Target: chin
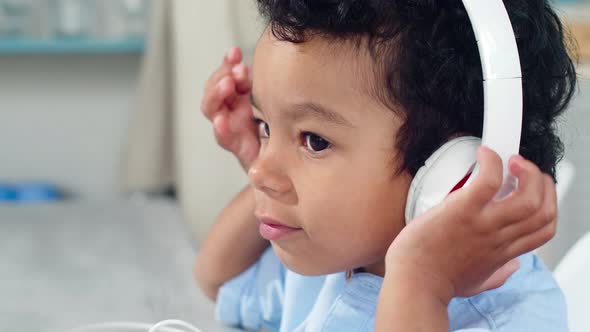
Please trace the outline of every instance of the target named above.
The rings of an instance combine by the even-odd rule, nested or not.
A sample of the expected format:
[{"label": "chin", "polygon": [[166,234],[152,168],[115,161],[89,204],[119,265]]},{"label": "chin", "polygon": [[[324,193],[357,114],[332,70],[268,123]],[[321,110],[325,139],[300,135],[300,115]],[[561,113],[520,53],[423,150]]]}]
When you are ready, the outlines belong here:
[{"label": "chin", "polygon": [[284,266],[289,270],[303,276],[318,276],[347,271],[345,267],[327,266],[318,262],[311,260],[308,255],[296,255],[290,252],[283,250],[280,246],[273,242],[271,242],[274,252]]}]

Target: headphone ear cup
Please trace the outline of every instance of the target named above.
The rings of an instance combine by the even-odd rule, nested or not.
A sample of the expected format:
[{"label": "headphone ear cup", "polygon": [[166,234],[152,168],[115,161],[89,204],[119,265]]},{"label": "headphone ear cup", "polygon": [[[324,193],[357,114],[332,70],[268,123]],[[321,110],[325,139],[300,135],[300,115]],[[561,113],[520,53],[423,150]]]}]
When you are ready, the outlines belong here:
[{"label": "headphone ear cup", "polygon": [[473,168],[476,162],[476,153],[478,148],[481,144],[481,139],[469,136],[456,138],[446,143],[432,154],[426,161],[424,166],[419,169],[411,183],[407,198],[406,208],[405,212],[406,224],[433,207],[441,203],[448,195],[465,177]]},{"label": "headphone ear cup", "polygon": [[[406,224],[409,224],[410,221],[414,219],[414,211],[423,186],[423,180],[430,168],[424,164],[418,171],[414,177],[411,183],[407,198],[405,213]],[[437,150],[426,162],[427,164],[430,159],[435,158],[439,150]]]}]

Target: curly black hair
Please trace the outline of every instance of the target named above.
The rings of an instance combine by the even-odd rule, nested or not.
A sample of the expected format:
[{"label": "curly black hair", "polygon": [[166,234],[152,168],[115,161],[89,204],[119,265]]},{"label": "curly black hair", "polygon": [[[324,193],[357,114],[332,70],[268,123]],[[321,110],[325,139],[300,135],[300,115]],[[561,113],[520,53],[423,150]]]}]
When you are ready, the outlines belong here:
[{"label": "curly black hair", "polygon": [[[483,120],[483,93],[481,63],[474,34],[466,11],[461,0],[257,0],[260,12],[268,22],[274,36],[280,40],[295,43],[303,43],[316,36],[338,41],[365,40],[373,61],[378,85],[376,94],[385,105],[393,110],[401,110],[404,120],[396,140],[397,148],[404,157],[400,170],[414,175],[434,151],[451,138],[458,135],[471,135],[481,137]],[[542,171],[555,177],[555,166],[563,155],[563,145],[556,133],[556,119],[567,107],[576,89],[577,80],[574,63],[570,54],[572,44],[559,18],[547,0],[504,0],[505,4],[515,32],[523,73],[524,115],[520,154],[534,162]]]}]

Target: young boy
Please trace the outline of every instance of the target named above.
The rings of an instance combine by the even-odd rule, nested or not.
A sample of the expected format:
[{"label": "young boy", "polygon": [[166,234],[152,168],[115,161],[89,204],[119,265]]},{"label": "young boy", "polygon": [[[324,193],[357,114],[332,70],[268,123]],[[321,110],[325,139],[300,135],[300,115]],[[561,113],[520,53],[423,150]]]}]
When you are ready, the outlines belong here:
[{"label": "young boy", "polygon": [[511,160],[510,171],[521,180],[517,191],[502,201],[492,200],[501,180],[499,158],[486,148],[480,149],[478,157],[482,170],[472,185],[453,194],[442,204],[405,227],[404,210],[410,181],[429,155],[448,140],[463,135],[481,136],[483,112],[481,65],[470,23],[461,1],[258,0],[259,8],[270,24],[259,40],[254,59],[252,81],[237,49],[231,50],[207,84],[202,110],[213,122],[219,144],[236,155],[252,181],[222,212],[199,252],[194,275],[207,295],[217,301],[217,316],[225,323],[255,330],[284,331],[310,331],[431,330],[558,331],[567,331],[565,305],[560,291],[545,266],[530,253],[519,258],[520,268],[498,289],[481,293],[501,285],[516,267],[511,263],[497,270],[511,259],[540,246],[554,235],[556,207],[553,177],[563,146],[554,131],[554,119],[565,109],[575,88],[575,73],[565,45],[560,22],[545,0],[523,0],[506,3],[517,37],[523,70],[524,120],[521,154],[533,162],[516,157]]}]

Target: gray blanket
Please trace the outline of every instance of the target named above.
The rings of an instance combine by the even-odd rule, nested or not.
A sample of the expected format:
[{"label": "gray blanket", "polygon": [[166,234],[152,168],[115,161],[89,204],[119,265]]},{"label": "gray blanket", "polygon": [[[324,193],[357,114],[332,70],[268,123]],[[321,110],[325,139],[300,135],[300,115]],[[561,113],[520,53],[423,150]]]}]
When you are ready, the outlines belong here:
[{"label": "gray blanket", "polygon": [[166,200],[136,199],[106,202],[71,202],[43,205],[21,206],[0,206],[0,331],[59,332],[90,323],[112,321],[135,321],[153,323],[164,319],[175,318],[186,320],[204,331],[231,331],[213,322],[213,305],[201,294],[192,278],[192,266],[195,255],[194,244],[175,204]]}]

